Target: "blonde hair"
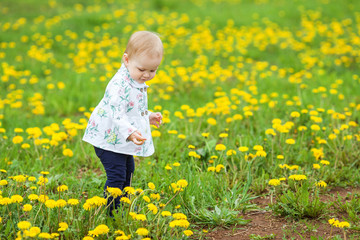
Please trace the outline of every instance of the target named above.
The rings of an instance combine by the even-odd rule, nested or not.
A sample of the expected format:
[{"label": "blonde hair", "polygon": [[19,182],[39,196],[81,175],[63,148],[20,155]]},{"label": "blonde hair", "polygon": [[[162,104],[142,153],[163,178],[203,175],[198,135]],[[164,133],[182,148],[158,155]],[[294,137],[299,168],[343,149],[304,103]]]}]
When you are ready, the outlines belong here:
[{"label": "blonde hair", "polygon": [[145,54],[152,56],[158,57],[162,57],[163,55],[163,45],[161,40],[159,36],[155,33],[147,31],[139,31],[132,34],[128,42],[125,52],[128,56],[129,59],[134,56],[139,56]]}]

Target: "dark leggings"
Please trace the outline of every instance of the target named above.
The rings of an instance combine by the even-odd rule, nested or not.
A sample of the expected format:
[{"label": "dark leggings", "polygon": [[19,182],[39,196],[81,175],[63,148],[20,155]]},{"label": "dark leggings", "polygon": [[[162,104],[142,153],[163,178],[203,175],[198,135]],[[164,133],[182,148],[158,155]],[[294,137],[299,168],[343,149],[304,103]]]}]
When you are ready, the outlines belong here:
[{"label": "dark leggings", "polygon": [[[98,156],[102,163],[106,172],[107,179],[104,188],[104,194],[105,198],[107,197],[106,192],[106,188],[109,187],[118,188],[122,190],[126,187],[130,185],[132,176],[135,168],[134,159],[132,155],[128,155],[117,153],[94,147],[96,155]],[[120,203],[120,198],[122,197],[117,197],[114,201],[112,206],[110,208],[110,215],[112,215],[111,210],[115,208],[116,210]],[[108,197],[108,206],[113,199],[112,197]]]}]

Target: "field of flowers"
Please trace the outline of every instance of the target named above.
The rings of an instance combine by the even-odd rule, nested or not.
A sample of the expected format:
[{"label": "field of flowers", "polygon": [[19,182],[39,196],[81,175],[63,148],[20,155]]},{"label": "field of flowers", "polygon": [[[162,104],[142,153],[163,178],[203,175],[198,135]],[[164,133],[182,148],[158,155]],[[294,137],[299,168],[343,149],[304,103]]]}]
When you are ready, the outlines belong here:
[{"label": "field of flowers", "polygon": [[[191,1],[157,0],[148,1],[100,0],[23,0],[17,1],[1,0],[0,8],[0,239],[203,239],[214,228],[249,224],[241,215],[258,208],[252,201],[260,196],[272,199],[266,211],[294,220],[319,219],[328,225],[334,239],[357,239],[360,235],[360,194],[349,193],[346,198],[334,197],[331,202],[321,200],[333,187],[360,187],[360,5],[357,1],[313,0],[300,1],[236,0],[195,0]],[[155,79],[149,82],[149,109],[163,113],[163,126],[151,128],[156,150],[153,156],[146,158],[136,157],[136,167],[132,186],[123,190],[107,189],[112,196],[121,196],[122,210],[112,219],[107,217],[103,188],[107,176],[92,147],[81,140],[91,112],[103,96],[107,83],[121,65],[121,58],[129,36],[136,30],[158,31],[164,43],[165,56]],[[326,239],[318,235],[312,239]]]}]

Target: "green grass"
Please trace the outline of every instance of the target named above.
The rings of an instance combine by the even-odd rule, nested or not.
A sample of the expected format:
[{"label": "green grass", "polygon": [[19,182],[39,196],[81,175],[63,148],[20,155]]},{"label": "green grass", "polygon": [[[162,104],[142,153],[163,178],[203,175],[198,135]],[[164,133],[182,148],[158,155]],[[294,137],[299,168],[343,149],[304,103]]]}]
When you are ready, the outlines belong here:
[{"label": "green grass", "polygon": [[[24,1],[16,2],[5,0],[0,3],[0,60],[0,168],[4,170],[0,180],[8,180],[8,185],[0,186],[1,196],[5,198],[18,194],[24,197],[24,202],[0,205],[0,216],[4,225],[0,227],[1,237],[15,238],[18,221],[28,221],[45,232],[58,232],[58,225],[73,208],[49,209],[39,201],[29,202],[27,197],[30,193],[45,194],[52,199],[79,198],[80,204],[74,211],[79,216],[68,222],[70,228],[61,235],[70,238],[81,238],[100,224],[106,224],[111,229],[106,238],[115,239],[115,230],[122,230],[136,239],[140,238],[135,232],[140,227],[148,228],[151,238],[178,239],[186,238],[182,227],[170,228],[169,223],[173,218],[163,218],[146,211],[146,203],[140,194],[132,195],[133,206],[137,203],[148,218],[147,222],[134,221],[128,215],[128,209],[114,222],[109,222],[104,213],[83,210],[86,199],[101,195],[106,177],[101,164],[90,145],[81,140],[91,106],[95,107],[103,96],[107,83],[119,68],[127,40],[133,31],[144,28],[159,33],[165,45],[165,55],[156,80],[150,81],[149,108],[163,113],[171,121],[160,128],[161,137],[154,137],[156,153],[148,158],[137,158],[133,187],[145,189],[145,194],[158,193],[162,199],[152,201],[161,211],[161,204],[169,203],[164,210],[186,213],[195,239],[205,236],[200,228],[228,227],[235,224],[247,224],[238,215],[256,207],[250,202],[253,198],[272,193],[273,187],[268,185],[269,180],[299,174],[307,175],[309,188],[303,189],[302,196],[313,195],[313,183],[322,180],[328,184],[327,188],[338,186],[359,187],[359,130],[360,90],[359,65],[360,59],[358,37],[360,6],[356,1],[268,1],[264,0],[250,1],[176,1],[172,0],[136,1],[129,3],[125,1]],[[296,202],[291,181],[286,180],[276,194],[282,209],[277,205],[280,213],[291,218],[307,218],[313,202]],[[345,203],[331,202],[350,217],[341,216],[351,224],[353,239],[359,235],[358,228],[356,200],[351,199]],[[39,178],[41,171],[49,171],[47,188],[30,182],[18,183],[8,177],[22,174]],[[48,143],[57,136],[47,135],[44,128],[54,123],[58,124],[60,129],[54,132],[65,132],[68,138]],[[44,114],[33,114],[34,104],[31,100],[37,92],[41,97],[38,102],[44,109]],[[39,127],[42,132],[36,142],[28,137],[27,128]],[[170,185],[184,178],[190,184],[179,192]],[[326,219],[337,216],[334,211],[319,209],[317,216]],[[329,160],[330,166],[322,165],[319,170],[313,169],[313,164],[319,164],[320,160]],[[266,156],[256,156],[255,145],[262,145]],[[20,208],[27,203],[33,204],[33,210],[24,214]],[[298,170],[280,169],[279,164],[298,165]],[[57,186],[66,184],[69,189],[66,193],[57,193]],[[323,155],[317,160],[312,150],[322,148]],[[16,144],[12,141],[15,135],[23,136],[23,142]],[[19,18],[25,18],[27,22],[13,30]],[[225,144],[226,151],[215,151],[216,144]],[[73,156],[63,156],[63,149],[72,149]],[[221,164],[225,167],[219,171],[208,170]],[[294,146],[284,143],[289,138],[296,140]],[[340,26],[344,32],[335,36],[336,26]],[[293,123],[286,133],[283,128],[286,122]],[[321,131],[310,130],[313,124],[320,125]],[[216,125],[210,125],[207,121],[210,117],[216,119]],[[281,119],[281,126],[273,126],[274,119]],[[276,136],[264,133],[271,128],[275,130]],[[247,146],[250,150],[243,152],[239,151],[239,146]],[[67,128],[64,119],[70,119],[73,125]],[[190,151],[195,151],[200,158],[188,156]],[[155,191],[148,188],[148,182],[155,183]],[[121,16],[114,16],[120,8],[125,10]],[[301,113],[299,118],[290,116],[295,111]],[[22,143],[28,143],[31,147],[23,150]],[[315,34],[308,42],[303,36]],[[34,23],[40,16],[45,16],[42,22]],[[234,150],[236,155],[227,155],[227,150]],[[58,89],[58,83],[64,83],[65,89]],[[15,128],[22,128],[25,132],[15,133]],[[182,112],[183,118],[175,116],[176,111]],[[59,16],[60,22],[48,24]],[[299,126],[307,126],[305,131],[300,131]],[[203,138],[202,133],[210,133],[208,138]],[[170,134],[168,130],[177,130],[177,134]],[[227,133],[228,137],[219,137],[220,133]],[[308,65],[312,58],[316,58],[313,65]],[[14,107],[15,102],[21,102],[22,106]],[[186,139],[178,138],[178,134],[184,134]],[[325,26],[324,34],[318,26]],[[36,46],[37,52],[28,52]],[[77,134],[69,135],[76,128]],[[333,132],[338,138],[330,138]],[[20,40],[27,35],[28,41]],[[180,72],[185,67],[186,75]]]}]

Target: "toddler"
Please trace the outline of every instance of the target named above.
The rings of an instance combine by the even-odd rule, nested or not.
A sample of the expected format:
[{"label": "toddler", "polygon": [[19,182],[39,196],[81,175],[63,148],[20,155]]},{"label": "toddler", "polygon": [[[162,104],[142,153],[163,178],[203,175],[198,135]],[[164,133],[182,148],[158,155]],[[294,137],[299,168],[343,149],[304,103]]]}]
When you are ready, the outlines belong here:
[{"label": "toddler", "polygon": [[[140,31],[134,33],[130,38],[128,42],[127,47],[123,55],[121,67],[108,84],[103,98],[91,114],[83,139],[94,146],[96,155],[98,156],[102,163],[106,172],[107,178],[104,188],[106,198],[106,188],[110,187],[123,189],[131,184],[131,180],[135,165],[133,155],[146,157],[154,154],[154,147],[151,134],[150,124],[160,127],[162,116],[160,112],[153,113],[148,110],[147,97],[147,86],[145,82],[150,80],[154,77],[163,57],[163,46],[159,37],[154,33],[146,31]],[[114,204],[110,208],[110,215],[112,216],[111,210],[118,207],[120,201],[120,197],[113,199],[109,196],[108,201],[108,206],[112,200]]]}]

